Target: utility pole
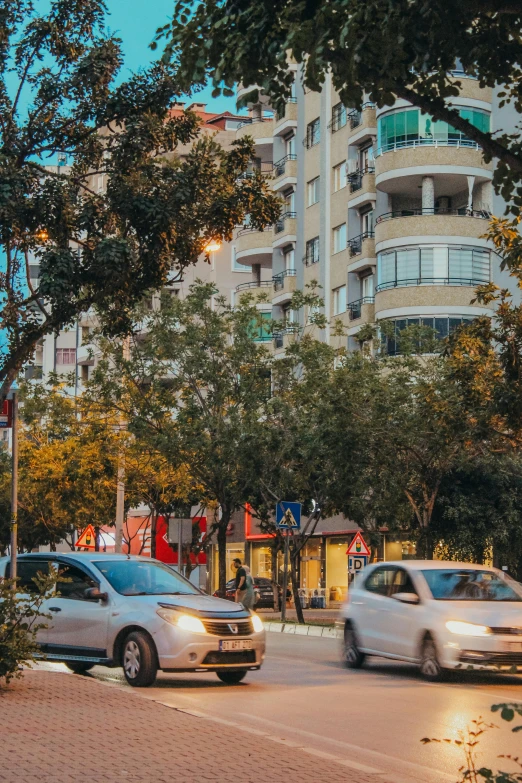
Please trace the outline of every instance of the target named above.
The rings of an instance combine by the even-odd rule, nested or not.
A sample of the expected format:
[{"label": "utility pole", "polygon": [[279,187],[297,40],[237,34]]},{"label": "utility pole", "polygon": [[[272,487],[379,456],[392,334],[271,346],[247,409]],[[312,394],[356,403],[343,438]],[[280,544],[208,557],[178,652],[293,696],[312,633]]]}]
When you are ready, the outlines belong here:
[{"label": "utility pole", "polygon": [[[125,457],[124,452],[120,445],[118,461],[117,480],[116,512],[115,527],[115,553],[122,553],[123,543],[124,510],[125,498]],[[130,357],[130,338],[126,337],[123,342],[123,358],[126,362]],[[120,435],[124,430],[126,425],[123,415],[120,415],[119,429]]]},{"label": "utility pole", "polygon": [[284,538],[284,563],[282,596],[281,613],[281,620],[284,624],[286,620],[287,589],[288,585],[289,552],[289,536],[290,532],[287,528]]},{"label": "utility pole", "polygon": [[16,390],[12,390],[12,474],[11,497],[11,521],[10,552],[11,556],[10,563],[10,575],[11,579],[17,578],[17,558],[18,536],[18,395]]}]

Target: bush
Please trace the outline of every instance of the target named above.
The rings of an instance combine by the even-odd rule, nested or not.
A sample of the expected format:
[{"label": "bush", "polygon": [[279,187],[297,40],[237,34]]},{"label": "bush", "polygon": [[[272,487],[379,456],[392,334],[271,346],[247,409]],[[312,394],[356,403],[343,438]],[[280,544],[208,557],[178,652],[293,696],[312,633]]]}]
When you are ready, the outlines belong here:
[{"label": "bush", "polygon": [[0,580],[0,681],[4,678],[6,683],[22,674],[21,665],[30,666],[39,650],[36,640],[36,632],[46,627],[46,623],[41,621],[50,617],[41,611],[43,603],[52,593],[56,579],[55,574],[47,577],[38,577],[34,579],[36,588],[34,593],[21,595],[15,591],[13,580],[9,579]]}]

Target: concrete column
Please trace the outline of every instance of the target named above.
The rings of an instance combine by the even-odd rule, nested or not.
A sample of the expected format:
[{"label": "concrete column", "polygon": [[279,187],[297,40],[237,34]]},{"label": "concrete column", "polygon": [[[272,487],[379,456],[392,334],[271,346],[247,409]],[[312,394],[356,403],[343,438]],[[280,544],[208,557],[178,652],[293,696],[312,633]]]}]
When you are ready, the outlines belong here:
[{"label": "concrete column", "polygon": [[430,176],[423,176],[422,181],[422,206],[423,212],[433,212],[435,207],[434,186],[434,178]]}]

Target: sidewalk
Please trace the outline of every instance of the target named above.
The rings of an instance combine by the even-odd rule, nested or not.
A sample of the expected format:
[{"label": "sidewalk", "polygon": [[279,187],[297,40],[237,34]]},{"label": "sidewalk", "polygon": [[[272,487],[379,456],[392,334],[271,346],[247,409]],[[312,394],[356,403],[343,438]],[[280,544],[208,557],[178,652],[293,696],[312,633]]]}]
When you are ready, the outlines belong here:
[{"label": "sidewalk", "polygon": [[[309,624],[317,621],[330,623],[333,625],[336,619],[338,619],[340,612],[340,608],[332,609],[303,609],[305,623]],[[264,622],[276,621],[281,619],[281,612],[276,612],[272,610],[261,609],[257,610]],[[286,614],[287,620],[297,620],[296,609],[287,608]]]},{"label": "sidewalk", "polygon": [[[319,783],[329,781],[340,783],[386,783],[381,776],[355,771],[340,764],[264,738],[158,704],[130,691],[108,686],[87,677],[37,670],[26,672],[23,678],[0,692],[0,711],[2,715],[2,755],[0,763],[0,782],[5,783],[174,783],[227,783],[237,779],[245,783]],[[243,711],[248,704],[247,689],[236,685]]]}]

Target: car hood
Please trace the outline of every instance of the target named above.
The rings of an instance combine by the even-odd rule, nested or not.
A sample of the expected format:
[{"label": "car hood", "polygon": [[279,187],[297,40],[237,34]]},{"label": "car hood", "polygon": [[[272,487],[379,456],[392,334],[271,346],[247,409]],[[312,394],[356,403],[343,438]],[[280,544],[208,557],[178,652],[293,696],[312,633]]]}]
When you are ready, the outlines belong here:
[{"label": "car hood", "polygon": [[443,614],[446,620],[454,620],[485,625],[491,627],[513,627],[522,628],[522,602],[456,601],[433,601],[438,611]]},{"label": "car hood", "polygon": [[240,613],[245,614],[245,610],[242,605],[233,603],[227,600],[211,596],[201,594],[179,595],[163,594],[165,595],[130,596],[126,597],[126,600],[138,601],[143,604],[144,603],[155,606],[159,604],[171,606],[177,608],[204,614],[225,614]]}]

